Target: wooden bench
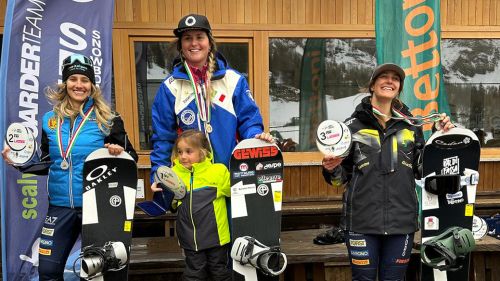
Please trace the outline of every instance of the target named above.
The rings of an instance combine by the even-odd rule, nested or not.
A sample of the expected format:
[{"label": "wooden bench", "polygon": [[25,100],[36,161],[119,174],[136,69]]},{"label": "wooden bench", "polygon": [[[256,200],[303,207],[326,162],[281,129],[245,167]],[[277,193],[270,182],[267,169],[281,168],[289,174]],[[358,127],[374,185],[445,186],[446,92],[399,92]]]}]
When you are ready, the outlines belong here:
[{"label": "wooden bench", "polygon": [[[281,277],[282,280],[307,280],[307,276],[312,276],[314,281],[331,280],[344,281],[351,280],[350,266],[346,246],[342,244],[328,245],[315,245],[312,240],[325,229],[307,229],[309,230],[283,231],[281,237],[283,251],[287,256],[289,264],[285,272]],[[142,280],[178,280],[181,275],[184,265],[184,257],[175,237],[153,237],[151,238],[134,238],[132,242],[132,253],[129,274],[129,281]],[[476,276],[470,281],[500,281],[500,240],[488,236],[476,242],[477,246],[472,255],[471,270],[471,276]],[[407,281],[418,280],[418,275],[420,254],[418,250],[413,249],[407,276]]]}]

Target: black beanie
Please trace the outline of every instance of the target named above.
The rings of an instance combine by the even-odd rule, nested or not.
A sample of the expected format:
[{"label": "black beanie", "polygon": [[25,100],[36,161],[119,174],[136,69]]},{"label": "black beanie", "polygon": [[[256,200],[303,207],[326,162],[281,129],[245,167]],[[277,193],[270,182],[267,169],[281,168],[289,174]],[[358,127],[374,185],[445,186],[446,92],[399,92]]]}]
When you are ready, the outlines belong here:
[{"label": "black beanie", "polygon": [[[84,75],[89,78],[89,79],[95,86],[95,76],[93,67],[92,62],[89,58],[82,55],[72,55],[63,60],[62,81],[65,82],[71,75],[75,74],[79,74]],[[84,63],[81,62],[80,59],[84,59]],[[76,59],[73,57],[79,57]],[[69,64],[65,64],[66,61]]]}]

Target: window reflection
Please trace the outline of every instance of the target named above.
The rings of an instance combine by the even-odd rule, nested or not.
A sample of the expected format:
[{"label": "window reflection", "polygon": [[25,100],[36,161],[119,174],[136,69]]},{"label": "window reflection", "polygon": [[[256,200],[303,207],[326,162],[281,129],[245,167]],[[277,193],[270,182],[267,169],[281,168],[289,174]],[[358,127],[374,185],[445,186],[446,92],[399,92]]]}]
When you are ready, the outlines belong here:
[{"label": "window reflection", "polygon": [[[156,92],[163,80],[169,75],[172,68],[172,63],[178,53],[174,44],[170,42],[134,42],[135,55],[137,100],[138,106],[138,118],[140,146],[140,150],[148,150],[152,149],[150,138],[152,136],[151,115],[151,107],[153,103]],[[224,55],[228,61],[230,66],[243,74],[248,80],[248,74],[249,58],[248,53],[249,48],[247,43],[233,43],[217,42],[218,51]]]},{"label": "window reflection", "polygon": [[[350,115],[365,94],[358,94],[367,86],[370,73],[376,65],[375,39],[315,39],[293,38],[271,38],[270,43],[269,58],[270,72],[269,76],[270,94],[270,132],[279,140],[283,150],[291,152],[317,151],[312,141],[315,137],[315,129],[319,123],[311,123],[311,116],[322,110],[307,111],[301,110],[301,104],[315,109],[320,107],[309,104],[316,99],[323,99],[326,103],[326,113],[322,118],[343,121]],[[500,147],[500,39],[442,39],[442,62],[445,85],[453,122],[460,126],[473,130],[480,140],[483,147]],[[307,52],[306,47],[308,40],[321,40],[325,50],[321,60],[324,66],[317,66],[324,74],[318,78],[318,96],[311,99],[305,91],[304,86],[305,77],[303,63]]]},{"label": "window reflection", "polygon": [[[370,73],[376,64],[375,39],[313,39],[291,38],[272,38],[270,42],[270,131],[278,140],[284,151],[294,152],[309,151],[317,151],[315,143],[316,129],[320,122],[325,119],[338,120],[342,121],[349,117],[365,94],[359,94],[361,89],[367,85]],[[311,105],[311,100],[318,104],[318,98],[326,107],[326,112],[322,112],[322,107],[318,105]],[[318,71],[324,72],[318,76]],[[307,67],[312,63],[313,67]],[[317,93],[311,95],[311,91]]]},{"label": "window reflection", "polygon": [[459,125],[474,131],[480,140],[483,147],[500,147],[500,39],[442,39],[443,72],[448,100],[449,101],[452,118]]}]

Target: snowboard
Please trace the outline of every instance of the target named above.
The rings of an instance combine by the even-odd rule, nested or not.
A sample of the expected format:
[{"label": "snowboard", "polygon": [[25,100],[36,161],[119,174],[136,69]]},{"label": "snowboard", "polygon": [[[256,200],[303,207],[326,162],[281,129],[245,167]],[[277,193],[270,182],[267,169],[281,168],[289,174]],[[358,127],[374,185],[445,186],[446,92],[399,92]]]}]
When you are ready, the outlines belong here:
[{"label": "snowboard", "polygon": [[[231,192],[231,236],[233,244],[238,237],[251,236],[267,247],[279,247],[280,243],[282,199],[283,197],[283,170],[284,166],[281,152],[276,145],[257,139],[247,139],[238,143],[233,151],[230,162]],[[279,276],[268,276],[250,265],[244,265],[233,259],[233,280],[279,280]]]},{"label": "snowboard", "polygon": [[[423,152],[423,172],[422,177],[426,179],[422,189],[421,205],[422,209],[421,219],[421,245],[430,239],[441,234],[451,227],[457,226],[471,230],[472,226],[477,183],[479,176],[478,172],[480,156],[480,144],[477,137],[471,130],[460,128],[453,128],[445,133],[438,131],[433,134],[425,144]],[[462,267],[457,270],[440,270],[421,263],[421,280],[432,281],[465,281],[469,279],[469,273],[470,253],[465,258],[461,263]],[[436,181],[431,182],[433,176],[438,177]],[[464,180],[469,181],[466,185]],[[449,175],[460,175],[454,177]]]},{"label": "snowboard", "polygon": [[[117,156],[110,155],[107,148],[101,148],[90,154],[85,160],[83,172],[83,196],[82,219],[82,263],[81,277],[86,278],[94,276],[93,272],[98,272],[106,267],[111,269],[95,276],[92,280],[117,281],[127,280],[128,268],[128,262],[130,258],[130,248],[132,236],[132,226],[136,196],[137,180],[137,167],[135,162],[129,154],[124,152]],[[102,259],[103,254],[109,258]]]}]

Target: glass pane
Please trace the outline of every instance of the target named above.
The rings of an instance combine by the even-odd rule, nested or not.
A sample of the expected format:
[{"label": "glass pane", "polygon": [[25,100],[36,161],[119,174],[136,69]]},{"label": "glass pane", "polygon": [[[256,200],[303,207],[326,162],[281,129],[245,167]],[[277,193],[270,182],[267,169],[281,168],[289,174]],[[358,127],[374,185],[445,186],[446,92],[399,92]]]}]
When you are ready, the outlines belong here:
[{"label": "glass pane", "polygon": [[453,121],[466,128],[473,130],[479,138],[483,147],[500,147],[500,39],[442,39],[442,60],[445,85]]},{"label": "glass pane", "polygon": [[[173,61],[178,53],[174,44],[167,42],[134,42],[135,55],[137,90],[139,133],[140,131],[140,150],[148,150],[152,149],[150,138],[152,136],[151,115],[151,107],[158,88],[162,82],[171,72]],[[247,43],[231,43],[217,42],[218,49],[228,61],[230,66],[248,77],[248,71],[249,60],[248,53],[249,48]]]},{"label": "glass pane", "polygon": [[315,142],[316,136],[316,129],[320,122],[326,119],[343,121],[350,116],[361,99],[366,94],[360,94],[369,82],[369,75],[376,64],[375,39],[313,39],[291,38],[272,38],[270,42],[270,131],[281,143],[283,151],[317,151]]}]

